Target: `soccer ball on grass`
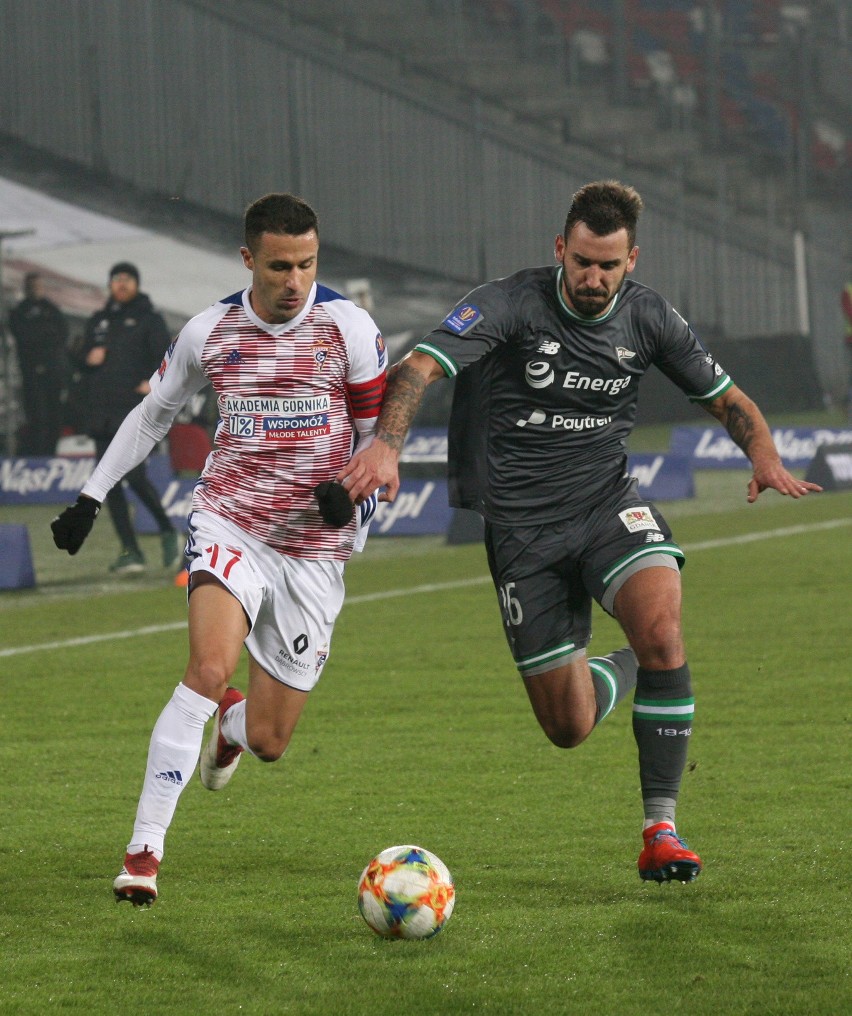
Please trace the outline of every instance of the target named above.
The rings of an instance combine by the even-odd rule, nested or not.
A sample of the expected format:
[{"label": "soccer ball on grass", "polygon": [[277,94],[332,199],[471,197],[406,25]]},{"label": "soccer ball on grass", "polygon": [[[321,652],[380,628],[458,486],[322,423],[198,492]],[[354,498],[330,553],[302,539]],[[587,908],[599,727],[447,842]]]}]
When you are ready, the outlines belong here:
[{"label": "soccer ball on grass", "polygon": [[451,916],[455,900],[454,886],[449,870],[437,856],[424,848],[414,845],[400,845],[383,850],[367,864],[359,880],[358,899],[359,911],[370,928],[380,936],[390,938],[423,939],[432,937],[442,929]]}]

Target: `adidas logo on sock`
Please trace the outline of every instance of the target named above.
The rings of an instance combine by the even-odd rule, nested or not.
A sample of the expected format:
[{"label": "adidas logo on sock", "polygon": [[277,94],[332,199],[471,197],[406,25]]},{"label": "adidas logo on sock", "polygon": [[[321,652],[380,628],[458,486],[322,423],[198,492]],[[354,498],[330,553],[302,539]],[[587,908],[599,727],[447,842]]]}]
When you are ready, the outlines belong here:
[{"label": "adidas logo on sock", "polygon": [[164,771],[156,774],[155,778],[161,780],[181,786],[183,785],[183,779],[180,771]]}]

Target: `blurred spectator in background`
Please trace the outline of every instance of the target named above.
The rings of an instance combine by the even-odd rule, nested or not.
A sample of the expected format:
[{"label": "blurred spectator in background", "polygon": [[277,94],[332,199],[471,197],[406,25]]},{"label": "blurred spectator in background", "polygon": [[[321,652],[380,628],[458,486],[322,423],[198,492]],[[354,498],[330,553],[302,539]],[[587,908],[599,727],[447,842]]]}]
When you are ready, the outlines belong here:
[{"label": "blurred spectator in background", "polygon": [[55,454],[62,421],[62,401],[68,373],[66,350],[69,324],[57,305],[45,296],[44,281],[39,273],[31,272],[24,277],[24,298],[9,313],[9,327],[14,338],[22,382],[22,396],[27,425],[21,440],[20,454],[33,456],[50,456]]},{"label": "blurred spectator in background", "polygon": [[[163,317],[155,310],[149,297],[139,290],[140,275],[136,265],[121,261],[111,269],[109,276],[109,297],[105,306],[89,318],[78,354],[83,369],[82,388],[85,420],[83,429],[95,441],[97,457],[101,458],[124,418],[150,391],[149,379],[159,366],[171,339]],[[157,491],[148,478],[144,461],[126,474],[125,480],[154,518],[160,531],[164,567],[176,567],[180,560],[177,533],[163,507]],[[121,552],[109,570],[120,573],[144,571],[146,563],[134,531],[123,487],[120,483],[113,487],[106,499],[112,521],[121,544]]]},{"label": "blurred spectator in background", "polygon": [[847,366],[846,385],[847,383],[846,402],[848,419],[852,423],[852,280],[845,285],[841,295],[841,302],[845,324],[845,346]]}]

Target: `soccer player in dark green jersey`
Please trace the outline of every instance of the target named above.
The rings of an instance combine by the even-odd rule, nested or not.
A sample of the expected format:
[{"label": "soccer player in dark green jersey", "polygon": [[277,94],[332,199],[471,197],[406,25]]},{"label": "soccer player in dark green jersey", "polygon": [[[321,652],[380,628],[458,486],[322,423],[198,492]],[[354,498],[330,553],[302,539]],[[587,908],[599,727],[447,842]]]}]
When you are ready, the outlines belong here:
[{"label": "soccer player in dark green jersey", "polygon": [[[783,465],[763,415],[707,351],[678,312],[658,293],[628,278],[637,261],[636,230],[642,202],[638,192],[613,180],[584,185],[573,197],[563,232],[555,238],[555,265],[528,269],[475,288],[393,369],[374,439],[337,475],[356,504],[384,485],[383,499],[392,502],[399,488],[398,457],[426,386],[441,377],[457,377],[449,430],[450,503],[479,511],[485,519],[485,543],[509,645],[539,724],[553,743],[566,749],[579,745],[622,697],[635,688],[633,718],[645,820],[638,872],[644,880],[689,882],[701,872],[701,860],[676,833],[675,808],[693,724],[694,698],[681,630],[681,567],[685,557],[656,506],[640,495],[627,470],[626,441],[634,425],[639,381],[652,364],[720,422],[753,464],[746,498],[752,503],[767,487],[796,499],[820,487],[793,477]],[[630,646],[602,657],[588,657],[592,598],[619,621]]]}]

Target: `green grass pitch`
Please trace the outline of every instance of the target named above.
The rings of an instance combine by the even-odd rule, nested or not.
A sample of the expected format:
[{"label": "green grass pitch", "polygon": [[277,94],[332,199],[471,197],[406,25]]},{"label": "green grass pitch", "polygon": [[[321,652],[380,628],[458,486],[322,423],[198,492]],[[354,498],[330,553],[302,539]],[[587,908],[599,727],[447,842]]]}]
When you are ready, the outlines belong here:
[{"label": "green grass pitch", "polygon": [[[74,561],[47,548],[47,508],[28,514],[42,586],[34,592],[0,596],[0,839],[3,885],[0,907],[0,1010],[5,1014],[297,1014],[425,1016],[429,1014],[831,1014],[852,1011],[849,981],[849,651],[852,644],[852,494],[829,494],[793,503],[769,492],[745,507],[745,474],[721,474],[695,503],[662,506],[686,552],[684,625],[696,696],[696,721],[679,809],[679,829],[706,862],[702,876],[691,886],[643,884],[636,874],[641,812],[629,706],[625,702],[579,749],[560,752],[538,731],[507,650],[480,546],[447,547],[436,539],[377,541],[347,569],[348,595],[324,674],[284,759],[270,767],[247,757],[225,792],[210,795],[195,778],[185,791],[168,840],[157,905],[144,911],[113,903],[111,887],[129,837],[151,726],[186,664],[185,597],[160,575],[137,582],[106,579],[103,567],[116,548],[106,519]],[[443,933],[427,943],[376,939],[357,914],[356,882],[363,865],[380,849],[401,842],[418,842],[444,859],[456,879],[457,909]],[[593,649],[600,654],[624,643],[614,623],[597,611]]]}]

